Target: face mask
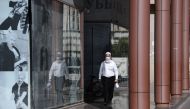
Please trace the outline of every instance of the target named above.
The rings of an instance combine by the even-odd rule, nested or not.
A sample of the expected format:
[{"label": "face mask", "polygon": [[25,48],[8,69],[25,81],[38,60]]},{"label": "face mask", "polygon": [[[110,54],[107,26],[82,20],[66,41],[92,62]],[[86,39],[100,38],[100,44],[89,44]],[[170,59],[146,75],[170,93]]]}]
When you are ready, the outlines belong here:
[{"label": "face mask", "polygon": [[62,59],[60,57],[56,57],[56,60],[60,61]]},{"label": "face mask", "polygon": [[106,60],[111,60],[111,58],[110,57],[106,57]]}]

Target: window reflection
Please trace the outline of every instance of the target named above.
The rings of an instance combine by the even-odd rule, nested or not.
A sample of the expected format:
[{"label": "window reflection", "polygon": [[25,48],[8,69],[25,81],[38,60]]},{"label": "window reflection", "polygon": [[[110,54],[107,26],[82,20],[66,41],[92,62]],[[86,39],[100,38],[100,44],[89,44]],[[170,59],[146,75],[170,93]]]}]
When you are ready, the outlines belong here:
[{"label": "window reflection", "polygon": [[119,72],[119,77],[118,79],[120,83],[120,86],[125,86],[123,87],[127,86],[128,82],[128,52],[129,38],[129,34],[128,30],[120,26],[113,24],[111,24],[111,35],[112,51],[112,57],[113,55],[112,59],[116,62]]},{"label": "window reflection", "polygon": [[[55,1],[49,0],[46,1],[42,0],[34,0],[33,11],[33,27],[35,27],[33,30],[32,48],[35,52],[32,53],[33,62],[32,65],[32,105],[35,109],[54,108],[61,106],[69,105],[75,103],[82,101],[83,96],[83,92],[81,88],[81,64],[80,66],[81,61],[80,56],[81,58],[81,45],[80,40],[81,42],[80,29],[80,14],[77,9],[76,9],[61,2],[54,0]],[[58,51],[60,53],[61,61],[58,62],[57,55]],[[44,20],[44,14],[46,14],[46,18]],[[68,70],[63,73],[62,70],[66,70],[64,69]],[[48,13],[42,13],[46,11]]]},{"label": "window reflection", "polygon": [[81,50],[80,41],[80,27],[79,29],[80,21],[79,23],[80,19],[79,12],[75,9],[66,5],[64,5],[64,11],[63,34],[63,51],[64,55],[63,55],[66,60],[66,61],[68,65],[69,77],[69,81],[67,86],[69,86],[69,94],[70,98],[69,103],[74,103],[81,99],[82,96],[80,96],[80,48]]}]

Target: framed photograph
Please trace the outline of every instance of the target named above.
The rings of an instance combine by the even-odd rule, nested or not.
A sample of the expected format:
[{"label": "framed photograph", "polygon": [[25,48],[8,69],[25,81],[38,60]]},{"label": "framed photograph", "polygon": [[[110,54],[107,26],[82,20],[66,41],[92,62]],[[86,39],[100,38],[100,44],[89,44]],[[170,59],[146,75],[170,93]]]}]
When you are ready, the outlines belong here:
[{"label": "framed photograph", "polygon": [[28,71],[29,59],[29,34],[23,34],[22,31],[2,30],[0,30],[0,64],[0,71],[16,71],[14,70],[23,71]]},{"label": "framed photograph", "polygon": [[28,84],[29,80],[28,76],[29,76],[27,71],[6,71],[4,72],[0,72],[0,105],[0,109],[29,109],[29,88]]},{"label": "framed photograph", "polygon": [[20,30],[25,34],[27,31],[29,26],[29,22],[28,7],[28,0],[1,0],[0,9],[1,16],[0,17],[0,30]]}]

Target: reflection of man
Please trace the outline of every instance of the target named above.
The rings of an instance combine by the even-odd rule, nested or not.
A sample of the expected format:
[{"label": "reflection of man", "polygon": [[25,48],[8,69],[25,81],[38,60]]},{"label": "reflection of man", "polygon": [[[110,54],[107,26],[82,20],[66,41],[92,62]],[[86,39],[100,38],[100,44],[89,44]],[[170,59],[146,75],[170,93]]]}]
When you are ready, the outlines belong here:
[{"label": "reflection of man", "polygon": [[8,30],[10,26],[12,29],[13,30],[17,30],[17,27],[21,17],[22,16],[27,13],[24,12],[27,11],[28,7],[28,5],[27,0],[13,0],[9,1],[9,7],[12,7],[13,8],[9,15],[0,25],[0,30]]},{"label": "reflection of man", "polygon": [[47,85],[48,87],[51,86],[52,74],[54,77],[55,84],[55,88],[57,95],[57,103],[63,103],[63,99],[62,95],[63,91],[63,84],[64,76],[68,76],[66,75],[68,72],[67,67],[64,61],[62,60],[62,56],[61,52],[57,52],[56,61],[54,61],[50,69],[49,74],[49,80]]},{"label": "reflection of man", "polygon": [[27,104],[28,106],[28,84],[24,82],[24,80],[25,76],[23,72],[18,72],[18,79],[17,84],[16,82],[12,88],[12,91],[14,98],[16,106],[16,109],[28,109]]}]

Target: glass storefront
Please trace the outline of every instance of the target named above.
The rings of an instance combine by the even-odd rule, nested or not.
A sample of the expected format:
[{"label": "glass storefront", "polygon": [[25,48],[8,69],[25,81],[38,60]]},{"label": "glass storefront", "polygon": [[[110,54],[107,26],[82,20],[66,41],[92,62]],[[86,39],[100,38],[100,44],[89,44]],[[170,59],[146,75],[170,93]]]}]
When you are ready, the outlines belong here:
[{"label": "glass storefront", "polygon": [[81,78],[81,47],[80,18],[80,14],[78,10],[71,6],[65,4],[56,0],[46,0],[48,1],[40,0],[34,0],[32,3],[32,11],[33,11],[32,15],[33,26],[32,24],[33,29],[32,34],[33,35],[32,40],[32,61],[33,59],[32,66],[32,104],[33,108],[38,109],[56,108],[57,107],[64,106],[76,103],[83,101],[83,92]]},{"label": "glass storefront", "polygon": [[[128,50],[129,36],[128,30],[117,25],[107,22],[103,23],[91,22],[84,22],[78,9],[73,6],[59,0],[31,0],[31,17],[28,13],[28,5],[27,0],[22,0],[23,5],[17,5],[24,7],[21,19],[17,25],[8,26],[3,23],[9,14],[2,14],[0,17],[0,57],[0,98],[5,98],[6,103],[12,103],[8,108],[13,109],[15,106],[16,98],[10,100],[7,98],[11,95],[15,95],[16,91],[13,85],[17,83],[20,78],[25,85],[24,90],[27,94],[25,100],[27,108],[36,109],[42,109],[62,107],[85,101],[85,99],[91,100],[102,97],[102,88],[100,84],[96,84],[101,63],[104,59],[104,53],[109,50],[112,54],[112,58],[116,63],[119,70],[119,82],[121,87],[127,86],[128,78]],[[7,63],[3,63],[3,55],[5,56],[3,47],[9,48],[8,52],[14,56],[14,59],[6,60],[13,63],[9,66]],[[11,5],[6,0],[2,0],[6,5]],[[12,69],[6,70],[4,65],[6,65]],[[0,109],[4,108],[2,103],[0,103]],[[9,6],[6,11],[7,13],[11,10]],[[29,16],[31,21],[31,25],[29,26]],[[0,4],[4,9],[4,5]],[[28,30],[31,26],[31,31]],[[8,29],[1,29],[6,27]],[[83,28],[83,24],[84,23],[84,31]]]},{"label": "glass storefront", "polygon": [[119,76],[118,80],[120,84],[120,86],[124,87],[128,86],[128,71],[129,63],[128,58],[129,60],[128,56],[129,52],[129,31],[127,29],[117,25],[113,24],[111,24],[111,37],[112,53],[112,59],[115,61],[119,71]]}]

